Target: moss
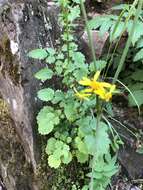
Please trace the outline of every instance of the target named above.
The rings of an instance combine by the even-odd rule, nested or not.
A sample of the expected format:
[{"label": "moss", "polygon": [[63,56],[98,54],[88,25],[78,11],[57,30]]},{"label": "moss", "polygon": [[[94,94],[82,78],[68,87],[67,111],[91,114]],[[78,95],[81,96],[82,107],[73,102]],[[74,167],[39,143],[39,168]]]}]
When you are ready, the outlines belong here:
[{"label": "moss", "polygon": [[6,75],[4,74],[9,74],[9,75],[14,83],[15,84],[19,83],[20,77],[19,73],[19,69],[17,61],[16,56],[14,56],[11,52],[10,45],[10,41],[7,35],[5,33],[0,40],[0,48],[1,64],[1,71],[4,76]]},{"label": "moss", "polygon": [[[0,176],[2,176],[7,189],[33,189],[29,186],[31,186],[33,179],[33,172],[30,164],[28,164],[25,158],[23,147],[21,145],[18,137],[15,131],[13,122],[9,115],[8,108],[5,102],[1,99],[0,100],[0,148],[1,152],[0,157]],[[14,183],[9,180],[11,179],[15,180],[14,181],[15,185],[13,188],[12,184]],[[5,168],[5,172],[4,172],[2,168]],[[6,171],[6,176],[5,174]]]}]

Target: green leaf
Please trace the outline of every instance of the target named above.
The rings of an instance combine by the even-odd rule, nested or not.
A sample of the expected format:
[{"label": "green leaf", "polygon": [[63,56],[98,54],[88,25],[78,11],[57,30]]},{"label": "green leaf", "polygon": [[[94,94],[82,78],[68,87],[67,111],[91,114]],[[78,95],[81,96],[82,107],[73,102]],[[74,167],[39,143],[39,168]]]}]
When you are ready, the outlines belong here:
[{"label": "green leaf", "polygon": [[46,63],[51,64],[51,63],[55,63],[56,59],[54,56],[48,56],[46,59]]},{"label": "green leaf", "polygon": [[[133,47],[137,41],[138,41],[141,36],[143,36],[143,28],[142,30],[143,23],[141,21],[137,21],[135,28],[134,34],[132,38],[132,41]],[[130,35],[133,24],[133,22],[131,19],[127,24],[127,30],[129,34]]]},{"label": "green leaf", "polygon": [[88,25],[90,29],[96,29],[100,26],[101,26],[103,22],[107,20],[107,15],[106,17],[104,16],[96,16],[96,17],[92,19],[89,21],[88,20]]},{"label": "green leaf", "polygon": [[70,101],[72,102],[70,102],[64,106],[64,112],[66,116],[66,118],[70,121],[74,121],[78,116],[77,111],[75,107],[74,102]]},{"label": "green leaf", "polygon": [[140,81],[143,82],[143,70],[136,70],[131,76],[132,79],[136,81]]},{"label": "green leaf", "polygon": [[47,48],[47,52],[51,55],[49,56],[53,56],[57,53],[56,52],[53,48]]},{"label": "green leaf", "polygon": [[[110,140],[108,134],[108,128],[106,124],[102,122],[100,122],[100,124],[96,137],[98,138],[96,139],[97,153],[96,152],[97,156],[99,153],[99,155],[106,154],[108,153],[109,149]],[[104,138],[104,142],[103,140]]]},{"label": "green leaf", "polygon": [[86,145],[81,139],[80,137],[76,137],[75,140],[75,142],[79,151],[82,153],[87,154],[88,152]]},{"label": "green leaf", "polygon": [[142,49],[138,51],[135,56],[133,61],[135,62],[143,59],[143,49]]},{"label": "green leaf", "polygon": [[32,58],[39,59],[41,60],[46,58],[48,54],[46,50],[44,49],[35,49],[31,51],[28,53],[28,56]]},{"label": "green leaf", "polygon": [[90,116],[87,116],[78,120],[77,121],[76,123],[79,127],[79,134],[82,136],[80,137],[85,137],[87,135],[91,135],[96,128],[96,119],[95,119]]},{"label": "green leaf", "polygon": [[85,154],[79,151],[76,151],[76,155],[78,162],[82,163],[86,163],[84,162],[88,161],[88,154]]},{"label": "green leaf", "polygon": [[141,82],[136,82],[135,84],[131,84],[130,83],[129,88],[131,91],[142,90],[143,88],[143,83]]},{"label": "green leaf", "polygon": [[85,62],[85,56],[80,52],[74,52],[73,59],[76,65],[76,67],[81,68],[82,68],[82,66]]},{"label": "green leaf", "polygon": [[84,141],[87,147],[89,154],[94,155],[95,155],[96,149],[98,147],[94,147],[96,146],[96,140],[94,135],[89,135],[85,136],[85,137]]},{"label": "green leaf", "polygon": [[84,185],[82,188],[82,190],[89,190],[89,186],[88,185]]},{"label": "green leaf", "polygon": [[[136,90],[138,91],[134,91],[133,94],[139,106],[143,105],[143,90]],[[131,95],[129,93],[128,98],[130,107],[131,106],[136,106],[136,104],[133,99]]]},{"label": "green leaf", "polygon": [[50,88],[44,88],[46,89],[39,90],[38,93],[38,98],[43,101],[49,101],[53,99],[54,95],[54,90],[53,90]]},{"label": "green leaf", "polygon": [[55,149],[55,147],[56,139],[52,137],[52,138],[49,139],[47,143],[46,150],[46,152],[49,156],[49,154],[53,154],[53,153]]},{"label": "green leaf", "polygon": [[36,78],[40,80],[44,81],[48,79],[51,79],[53,76],[53,71],[50,69],[46,67],[40,70],[35,74],[35,78]]},{"label": "green leaf", "polygon": [[68,15],[68,19],[71,23],[72,22],[80,16],[80,10],[79,6],[75,6],[70,8],[70,13]]},{"label": "green leaf", "polygon": [[60,166],[61,162],[61,160],[54,157],[54,155],[50,155],[48,158],[48,162],[49,166],[56,169]]},{"label": "green leaf", "polygon": [[97,70],[101,70],[100,71],[106,67],[107,63],[107,62],[103,60],[98,60],[100,61],[96,61],[96,66]]},{"label": "green leaf", "polygon": [[56,90],[54,94],[54,97],[52,101],[53,104],[56,104],[61,101],[64,101],[65,97],[64,93],[60,90]]},{"label": "green leaf", "polygon": [[63,157],[62,158],[62,162],[65,164],[69,164],[72,160],[72,155],[69,151],[67,152],[64,151]]},{"label": "green leaf", "polygon": [[45,135],[49,134],[53,129],[55,125],[59,124],[59,117],[55,111],[54,111],[52,107],[46,106],[42,108],[38,114],[37,119],[38,126],[38,130],[40,134]]},{"label": "green leaf", "polygon": [[[102,122],[100,122],[100,125],[97,132],[96,136],[94,135],[89,135],[85,136],[85,142],[88,150],[91,155],[94,155],[96,153],[97,156],[102,155],[107,153],[109,149],[110,140],[108,136],[107,129],[108,129],[106,124]],[[103,140],[104,138],[104,142]]]},{"label": "green leaf", "polygon": [[136,48],[143,48],[143,38],[139,39],[137,43]]},{"label": "green leaf", "polygon": [[[124,24],[124,22],[119,22],[117,26],[116,29],[114,29],[115,28],[115,24],[114,23],[110,31],[111,34],[110,36],[110,41],[113,41],[118,38],[122,34],[123,30],[125,24]],[[115,30],[115,31],[114,31]],[[114,32],[114,33],[113,33]]]},{"label": "green leaf", "polygon": [[113,22],[110,18],[108,19],[102,23],[101,27],[100,28],[100,35],[102,36],[106,33],[104,32],[108,32],[113,23]]},{"label": "green leaf", "polygon": [[[96,66],[97,70],[101,70],[100,71],[106,67],[107,63],[106,61],[102,60],[96,60]],[[94,62],[91,62],[89,68],[91,72],[95,72],[95,69]]]}]

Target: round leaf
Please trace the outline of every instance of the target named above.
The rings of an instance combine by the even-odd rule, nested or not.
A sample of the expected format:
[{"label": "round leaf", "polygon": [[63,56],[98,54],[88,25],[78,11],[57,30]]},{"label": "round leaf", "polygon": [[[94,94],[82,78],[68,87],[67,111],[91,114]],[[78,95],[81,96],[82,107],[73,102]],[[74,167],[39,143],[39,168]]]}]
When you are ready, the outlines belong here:
[{"label": "round leaf", "polygon": [[38,98],[43,101],[49,101],[53,99],[54,95],[54,90],[53,90],[50,88],[47,88],[43,89],[39,91],[38,92]]},{"label": "round leaf", "polygon": [[51,79],[53,75],[53,71],[50,69],[46,67],[42,69],[35,74],[35,78],[40,79],[38,80],[43,80],[44,81],[48,79]]},{"label": "round leaf", "polygon": [[52,167],[56,169],[60,166],[61,162],[61,160],[56,158],[52,155],[50,155],[48,159],[48,163],[50,167]]},{"label": "round leaf", "polygon": [[44,49],[35,49],[31,51],[28,53],[28,56],[32,58],[39,59],[41,60],[46,58],[48,54],[46,50]]},{"label": "round leaf", "polygon": [[47,135],[48,134],[53,130],[54,126],[58,124],[59,123],[59,119],[57,115],[51,107],[45,106],[45,107],[41,109],[37,117],[38,129],[39,133],[43,135]]}]

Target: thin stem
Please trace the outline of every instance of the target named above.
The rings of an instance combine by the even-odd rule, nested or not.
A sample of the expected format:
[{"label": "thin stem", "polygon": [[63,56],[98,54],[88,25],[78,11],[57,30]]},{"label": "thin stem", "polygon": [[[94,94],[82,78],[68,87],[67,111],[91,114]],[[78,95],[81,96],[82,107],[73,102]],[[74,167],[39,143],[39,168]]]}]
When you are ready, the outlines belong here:
[{"label": "thin stem", "polygon": [[[96,127],[95,140],[97,141],[97,139],[99,131],[100,126],[101,114],[102,113],[100,105],[99,99],[97,96],[97,114]],[[94,162],[96,158],[96,154],[95,153],[92,160],[92,169],[91,173],[92,171],[90,186],[90,190],[93,190],[94,184],[94,174],[93,176],[94,172]],[[95,144],[95,150],[97,146],[97,142]],[[92,110],[92,115],[94,118],[94,114]],[[96,151],[94,152],[96,153]]]},{"label": "thin stem", "polygon": [[86,11],[85,6],[83,2],[83,0],[80,0],[81,9],[82,11],[85,22],[87,33],[89,42],[89,46],[90,46],[93,59],[94,63],[95,70],[97,70],[96,65],[96,60],[95,51],[93,43],[92,37],[88,23],[88,20]]},{"label": "thin stem", "polygon": [[119,65],[116,71],[113,79],[113,83],[114,83],[116,82],[121,71],[127,55],[129,48],[130,47],[132,38],[134,34],[135,28],[137,22],[142,8],[143,2],[143,0],[140,0],[138,4],[138,7],[137,8],[135,17],[133,25],[129,36],[124,50],[122,56],[120,60]]}]

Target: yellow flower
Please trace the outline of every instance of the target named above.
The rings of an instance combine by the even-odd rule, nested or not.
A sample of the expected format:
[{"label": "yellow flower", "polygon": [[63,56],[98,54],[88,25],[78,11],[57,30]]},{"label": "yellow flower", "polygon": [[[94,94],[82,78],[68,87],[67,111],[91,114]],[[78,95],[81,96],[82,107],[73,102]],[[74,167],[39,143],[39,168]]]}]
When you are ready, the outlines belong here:
[{"label": "yellow flower", "polygon": [[108,91],[104,89],[95,90],[94,93],[98,95],[99,95],[100,98],[108,102],[112,97],[112,95],[114,92],[116,88],[116,85],[111,85],[110,90],[111,91]]},{"label": "yellow flower", "polygon": [[110,88],[111,86],[111,84],[106,82],[98,82],[97,79],[99,78],[100,72],[101,71],[97,71],[95,74],[93,79],[88,79],[90,78],[83,77],[83,79],[79,81],[79,84],[85,86],[89,86],[93,91],[96,90],[103,89],[105,87],[106,88]]},{"label": "yellow flower", "polygon": [[79,97],[81,99],[88,99],[88,97],[92,95],[92,93],[96,94],[97,95],[102,99],[106,101],[108,101],[112,98],[112,94],[113,94],[116,88],[116,85],[109,84],[111,83],[97,81],[100,75],[100,71],[97,71],[94,76],[93,79],[90,79],[86,77],[83,77],[83,79],[79,81],[79,84],[84,86],[88,86],[90,88],[86,88],[86,89],[79,92],[77,92],[77,90],[75,95]]},{"label": "yellow flower", "polygon": [[105,94],[105,100],[108,101],[111,99],[114,92],[116,88],[116,85],[112,85],[110,89],[110,91]]},{"label": "yellow flower", "polygon": [[74,88],[75,94],[75,96],[82,100],[85,100],[83,99],[88,100],[89,100],[88,97],[91,96],[91,89],[85,89],[79,92]]}]

